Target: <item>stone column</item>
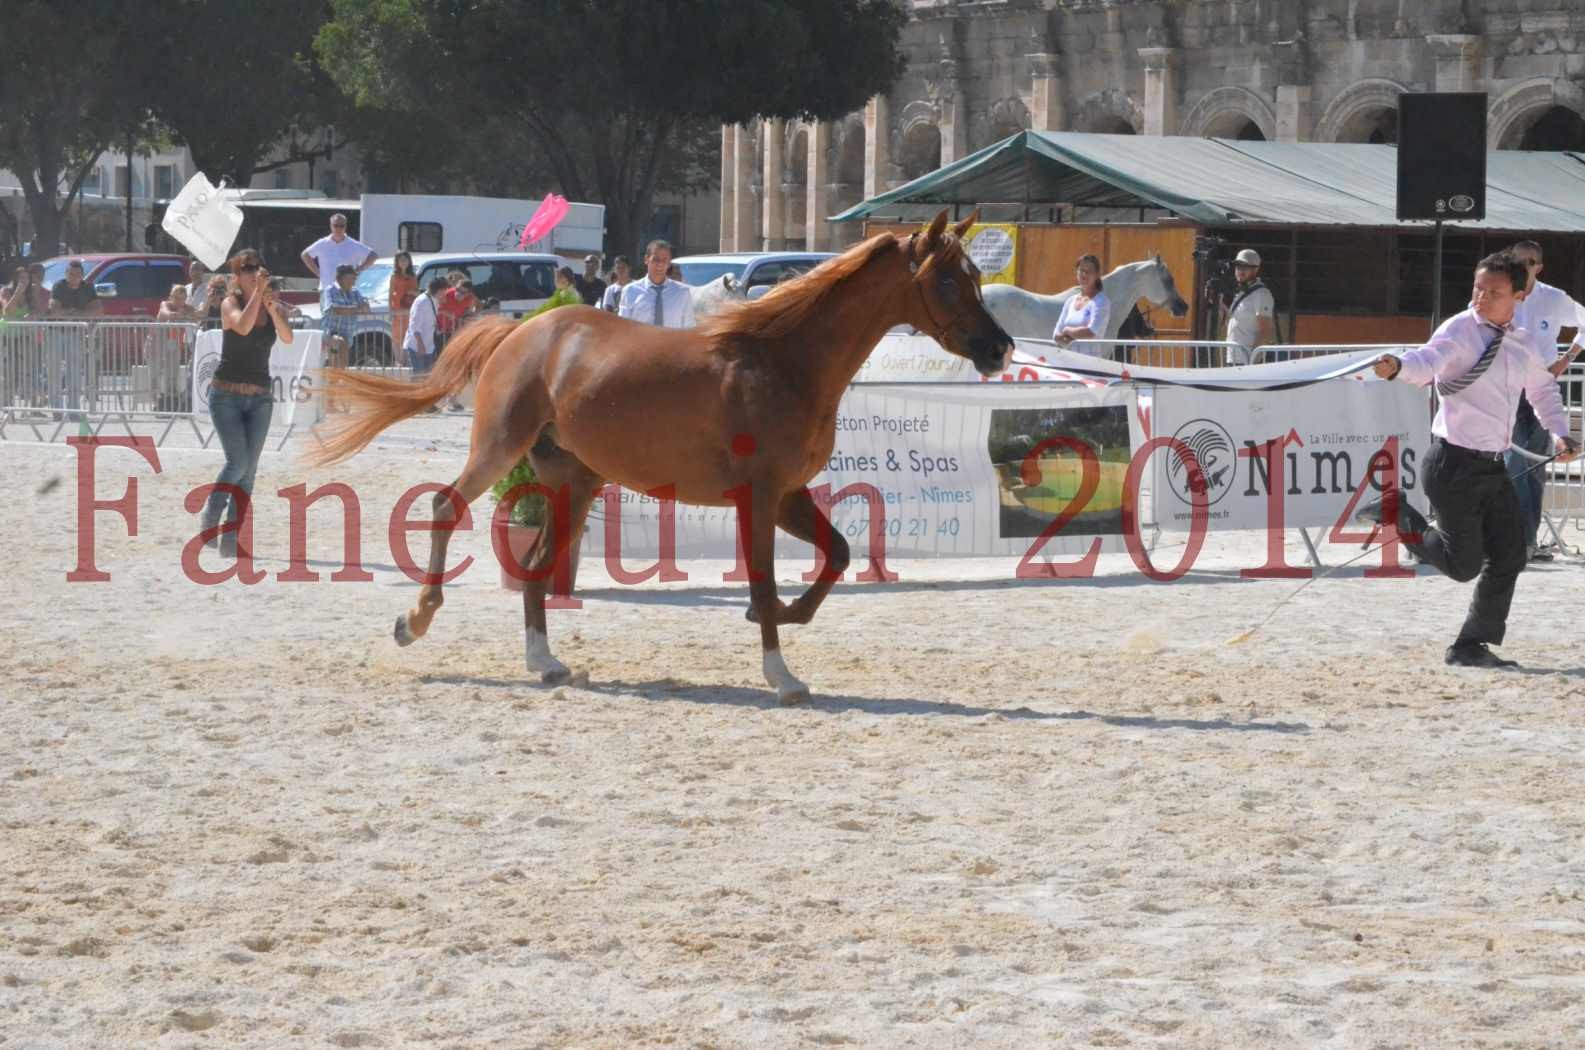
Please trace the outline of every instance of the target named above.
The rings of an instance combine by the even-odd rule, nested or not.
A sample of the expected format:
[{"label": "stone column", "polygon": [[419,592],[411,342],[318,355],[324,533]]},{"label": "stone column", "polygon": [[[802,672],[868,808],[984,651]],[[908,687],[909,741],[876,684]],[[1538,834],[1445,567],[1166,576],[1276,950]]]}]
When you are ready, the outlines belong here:
[{"label": "stone column", "polygon": [[1480,68],[1483,41],[1479,36],[1463,34],[1428,35],[1426,39],[1436,59],[1435,91],[1440,92],[1465,92],[1478,90],[1480,85]]},{"label": "stone column", "polygon": [[806,204],[806,251],[826,251],[830,242],[830,228],[826,221],[828,214],[828,159],[830,139],[830,124],[821,120],[812,124],[808,139],[808,154],[806,174],[807,199]]},{"label": "stone column", "polygon": [[1178,77],[1179,55],[1178,48],[1146,47],[1137,49],[1137,53],[1142,61],[1144,72],[1144,134],[1157,136],[1176,135],[1178,128]]},{"label": "stone column", "polygon": [[784,207],[784,238],[779,248],[792,251],[794,242],[803,241],[807,246],[807,235],[804,231],[807,211],[807,195],[805,185],[795,182],[789,181],[783,183],[781,188]]},{"label": "stone column", "polygon": [[968,122],[963,94],[958,82],[942,83],[938,99],[940,125],[939,130],[941,146],[940,164],[944,166],[964,157],[968,152]]},{"label": "stone column", "polygon": [[748,127],[738,124],[734,134],[733,192],[735,211],[733,226],[732,250],[742,251],[759,250],[757,231],[755,199],[752,185],[754,146]]},{"label": "stone column", "polygon": [[761,129],[764,143],[762,185],[764,192],[762,226],[763,237],[762,250],[782,250],[785,245],[785,202],[783,192],[783,175],[785,144],[785,121],[779,117],[763,121]]},{"label": "stone column", "polygon": [[734,244],[735,202],[735,182],[734,171],[736,138],[734,125],[723,125],[721,129],[721,181],[719,251],[731,251]]},{"label": "stone column", "polygon": [[1065,121],[1058,55],[1048,53],[1026,54],[1032,74],[1032,94],[1030,106],[1031,130],[1040,131],[1060,131],[1065,129]]},{"label": "stone column", "polygon": [[1277,87],[1276,124],[1276,140],[1284,142],[1307,141],[1312,130],[1311,98],[1312,90],[1308,85],[1285,85]]},{"label": "stone column", "polygon": [[864,119],[865,133],[865,169],[864,198],[871,198],[889,189],[890,149],[890,128],[889,103],[885,95],[878,95],[871,98],[866,106]]}]

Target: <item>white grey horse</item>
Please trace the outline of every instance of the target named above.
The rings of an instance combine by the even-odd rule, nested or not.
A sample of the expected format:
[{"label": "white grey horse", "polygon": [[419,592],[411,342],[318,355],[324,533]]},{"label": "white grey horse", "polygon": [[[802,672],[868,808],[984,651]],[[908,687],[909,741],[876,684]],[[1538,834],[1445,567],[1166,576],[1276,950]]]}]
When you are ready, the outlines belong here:
[{"label": "white grey horse", "polygon": [[[1141,297],[1158,307],[1166,307],[1176,317],[1187,315],[1188,304],[1177,291],[1171,273],[1158,254],[1149,259],[1120,266],[1103,276],[1103,290],[1112,304],[1106,331],[1097,334],[1097,338],[1114,339],[1132,307]],[[1065,302],[1078,291],[1077,285],[1052,295],[1040,295],[1007,284],[990,284],[982,288],[986,308],[1009,334],[1015,337],[1050,339],[1061,314]]]},{"label": "white grey horse", "polygon": [[693,310],[695,318],[701,318],[717,312],[728,305],[746,301],[746,297],[740,283],[728,272],[704,284],[692,288]]}]

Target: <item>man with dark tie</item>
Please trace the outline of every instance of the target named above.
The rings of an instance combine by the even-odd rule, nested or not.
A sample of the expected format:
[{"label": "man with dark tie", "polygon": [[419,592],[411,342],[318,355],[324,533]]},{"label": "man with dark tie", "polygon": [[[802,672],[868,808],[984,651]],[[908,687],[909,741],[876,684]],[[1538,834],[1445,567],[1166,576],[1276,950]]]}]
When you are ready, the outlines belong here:
[{"label": "man with dark tie", "polygon": [[[1534,345],[1534,335],[1512,324],[1516,309],[1526,292],[1527,267],[1506,250],[1486,257],[1477,265],[1470,308],[1443,322],[1426,345],[1398,356],[1382,355],[1373,366],[1379,378],[1435,386],[1440,400],[1421,476],[1437,522],[1435,526],[1400,499],[1396,524],[1407,548],[1425,562],[1461,583],[1479,577],[1463,628],[1444,656],[1449,665],[1494,668],[1516,666],[1487,648],[1502,643],[1515,582],[1528,557],[1518,499],[1503,463],[1521,394],[1527,396],[1542,424],[1551,432],[1559,461],[1569,461],[1579,452],[1556,382]],[[1383,499],[1378,497],[1360,509],[1357,518],[1379,524],[1387,518]]]},{"label": "man with dark tie", "polygon": [[691,292],[688,286],[667,277],[672,255],[671,245],[666,241],[656,239],[647,245],[644,258],[646,273],[642,278],[629,282],[622,290],[618,312],[620,316],[642,322],[670,328],[690,328],[695,324]]}]

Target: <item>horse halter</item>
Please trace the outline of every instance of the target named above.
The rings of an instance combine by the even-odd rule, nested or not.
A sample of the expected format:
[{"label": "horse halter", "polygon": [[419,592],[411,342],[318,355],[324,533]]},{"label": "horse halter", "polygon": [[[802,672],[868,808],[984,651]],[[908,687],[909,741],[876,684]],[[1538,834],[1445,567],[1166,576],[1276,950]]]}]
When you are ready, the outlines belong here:
[{"label": "horse halter", "polygon": [[965,307],[948,319],[948,323],[944,325],[937,321],[917,277],[922,266],[914,259],[914,250],[919,231],[915,231],[909,236],[908,249],[910,271],[916,276],[912,283],[918,295],[926,317],[934,329],[933,338],[944,344],[949,326],[955,326],[967,308]]}]

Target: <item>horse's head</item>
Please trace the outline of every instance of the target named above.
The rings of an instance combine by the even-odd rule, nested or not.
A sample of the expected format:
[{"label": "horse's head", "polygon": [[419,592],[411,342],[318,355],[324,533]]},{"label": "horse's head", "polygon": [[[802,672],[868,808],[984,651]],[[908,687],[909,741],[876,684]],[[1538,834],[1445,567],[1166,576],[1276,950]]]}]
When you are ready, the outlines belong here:
[{"label": "horse's head", "polygon": [[977,219],[978,211],[949,229],[944,209],[927,228],[910,236],[905,245],[912,281],[905,307],[910,325],[933,336],[944,350],[972,361],[981,375],[994,375],[1005,369],[1013,349],[1013,340],[986,309],[979,283],[979,272],[963,248],[962,237]]},{"label": "horse's head", "polygon": [[1178,292],[1171,273],[1159,254],[1154,254],[1148,269],[1149,276],[1153,278],[1152,285],[1144,290],[1144,295],[1154,306],[1166,306],[1175,317],[1182,317],[1188,313],[1188,304]]}]

